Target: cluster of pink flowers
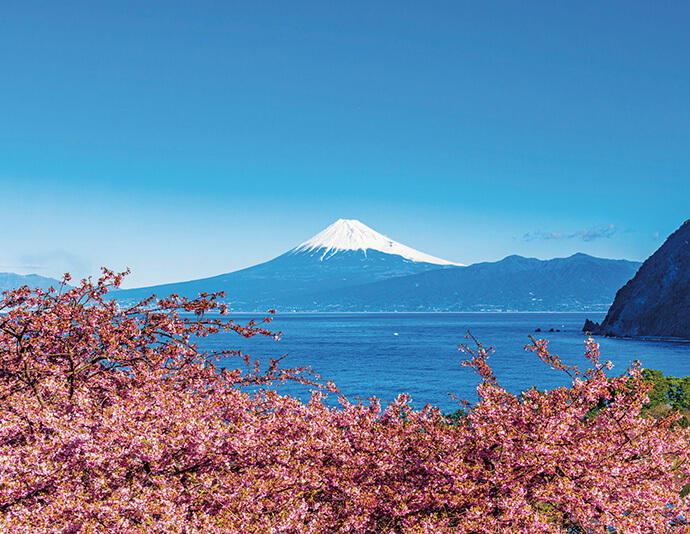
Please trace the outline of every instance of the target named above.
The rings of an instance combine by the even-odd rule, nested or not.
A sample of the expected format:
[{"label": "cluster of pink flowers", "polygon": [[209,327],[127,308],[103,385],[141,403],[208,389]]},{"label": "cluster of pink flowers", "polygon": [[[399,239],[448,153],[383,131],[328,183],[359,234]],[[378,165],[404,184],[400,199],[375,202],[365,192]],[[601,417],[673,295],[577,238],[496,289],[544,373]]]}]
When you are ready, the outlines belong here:
[{"label": "cluster of pink flowers", "polygon": [[[646,533],[683,532],[688,503],[680,494],[690,472],[688,431],[673,424],[674,416],[657,420],[639,414],[648,390],[636,364],[620,377],[607,378],[595,341],[587,340],[587,353],[592,367],[583,372],[563,364],[540,339],[530,346],[546,364],[572,374],[572,387],[543,392],[534,389],[517,396],[502,389],[490,371],[485,348],[466,349],[469,364],[480,374],[479,401],[451,420],[431,406],[415,411],[405,395],[383,406],[379,400],[351,403],[341,396],[338,408],[324,402],[325,395],[339,395],[332,385],[316,384],[309,402],[282,395],[267,387],[276,380],[311,381],[303,369],[281,370],[275,361],[264,370],[235,350],[211,355],[198,351],[193,338],[231,329],[244,336],[277,335],[260,324],[239,325],[214,312],[227,313],[216,297],[149,299],[126,310],[104,297],[110,287],[119,285],[123,275],[105,271],[99,282],[82,281],[78,288],[44,292],[24,288],[5,294],[0,321],[0,532],[25,533],[382,533],[494,533],[589,532]],[[237,370],[219,370],[217,360],[230,356],[246,360]]]}]

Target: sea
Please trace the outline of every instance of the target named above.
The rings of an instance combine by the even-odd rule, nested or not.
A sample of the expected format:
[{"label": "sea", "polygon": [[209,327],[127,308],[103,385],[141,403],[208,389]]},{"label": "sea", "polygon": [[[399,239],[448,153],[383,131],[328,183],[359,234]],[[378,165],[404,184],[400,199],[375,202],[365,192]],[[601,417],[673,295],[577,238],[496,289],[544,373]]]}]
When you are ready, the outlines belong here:
[{"label": "sea", "polygon": [[[544,390],[571,385],[572,379],[562,371],[552,369],[525,347],[531,343],[530,337],[548,340],[551,352],[559,355],[564,363],[586,369],[589,363],[585,356],[585,335],[581,330],[586,318],[599,322],[604,319],[605,313],[467,313],[277,313],[269,326],[272,331],[282,331],[279,341],[259,335],[247,339],[233,332],[219,334],[198,340],[201,350],[238,349],[258,359],[265,368],[271,358],[281,358],[282,368],[308,367],[325,380],[332,380],[344,396],[352,402],[376,397],[384,403],[393,401],[402,393],[408,394],[415,409],[431,403],[447,414],[461,407],[458,399],[477,402],[476,388],[481,379],[471,368],[461,366],[467,355],[459,350],[460,343],[476,350],[478,341],[486,348],[494,347],[488,360],[500,385],[515,394],[533,387]],[[615,364],[609,375],[624,374],[635,359],[644,366],[677,377],[690,375],[690,343],[682,343],[596,337],[600,345],[601,361]],[[276,386],[281,393],[309,400],[309,387],[291,383]],[[245,324],[251,319],[261,319],[260,314],[232,316],[237,323]],[[221,360],[221,366],[231,368],[242,367],[236,357]],[[337,397],[331,396],[329,402],[337,403]]]}]

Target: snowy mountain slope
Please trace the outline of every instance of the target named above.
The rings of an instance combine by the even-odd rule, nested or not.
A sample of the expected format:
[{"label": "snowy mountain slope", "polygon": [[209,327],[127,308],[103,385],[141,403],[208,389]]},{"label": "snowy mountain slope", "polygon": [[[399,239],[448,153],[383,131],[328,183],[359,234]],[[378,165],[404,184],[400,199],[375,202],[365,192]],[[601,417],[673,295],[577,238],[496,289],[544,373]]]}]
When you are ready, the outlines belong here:
[{"label": "snowy mountain slope", "polygon": [[363,251],[366,256],[367,251],[377,251],[392,255],[396,255],[414,262],[442,265],[449,265],[462,266],[462,264],[453,263],[415,250],[388,238],[356,220],[339,219],[324,230],[291,251],[292,254],[317,252],[320,257],[321,262],[342,251]]}]

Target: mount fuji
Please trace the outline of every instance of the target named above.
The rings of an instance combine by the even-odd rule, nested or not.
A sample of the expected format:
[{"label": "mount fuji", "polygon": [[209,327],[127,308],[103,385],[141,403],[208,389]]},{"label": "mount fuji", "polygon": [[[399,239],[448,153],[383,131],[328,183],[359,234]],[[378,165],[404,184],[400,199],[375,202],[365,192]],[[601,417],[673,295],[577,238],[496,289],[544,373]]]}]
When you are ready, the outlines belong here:
[{"label": "mount fuji", "polygon": [[230,308],[243,311],[264,311],[270,308],[289,309],[308,307],[321,308],[321,303],[310,298],[322,293],[382,280],[420,273],[435,269],[459,268],[464,265],[435,257],[416,250],[395,241],[379,233],[357,220],[339,219],[324,230],[303,243],[270,261],[238,271],[207,278],[185,282],[118,291],[110,294],[121,301],[145,298],[153,293],[160,297],[174,293],[191,298],[197,297],[200,292],[224,291]]}]

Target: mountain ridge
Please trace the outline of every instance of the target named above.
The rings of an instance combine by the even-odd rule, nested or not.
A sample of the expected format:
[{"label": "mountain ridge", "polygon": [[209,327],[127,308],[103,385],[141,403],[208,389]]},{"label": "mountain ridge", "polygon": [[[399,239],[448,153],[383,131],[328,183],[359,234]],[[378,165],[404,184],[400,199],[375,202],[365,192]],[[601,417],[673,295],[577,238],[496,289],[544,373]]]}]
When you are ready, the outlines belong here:
[{"label": "mountain ridge", "polygon": [[605,311],[613,300],[616,290],[632,277],[641,263],[624,260],[609,260],[578,253],[569,257],[544,260],[513,255],[496,262],[483,262],[460,268],[430,271],[333,291],[323,294],[313,293],[305,296],[299,307],[308,309],[310,299],[312,308],[326,307],[331,311],[573,311]]},{"label": "mountain ridge", "polygon": [[33,289],[38,288],[45,290],[52,286],[57,289],[61,283],[60,280],[42,276],[35,274],[23,275],[7,272],[0,272],[0,292],[2,292],[18,288],[24,286],[28,286]]}]

